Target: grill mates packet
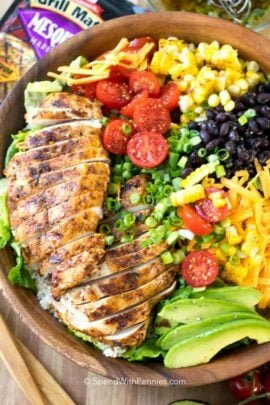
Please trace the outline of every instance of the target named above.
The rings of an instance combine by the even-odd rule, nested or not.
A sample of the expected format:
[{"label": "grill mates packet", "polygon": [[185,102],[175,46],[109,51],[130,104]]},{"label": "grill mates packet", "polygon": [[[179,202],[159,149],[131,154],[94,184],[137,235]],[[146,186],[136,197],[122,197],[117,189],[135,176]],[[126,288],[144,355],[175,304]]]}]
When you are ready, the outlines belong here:
[{"label": "grill mates packet", "polygon": [[15,0],[0,22],[0,103],[10,89],[14,86],[17,80],[34,64],[36,60],[41,58],[51,49],[68,39],[82,30],[93,26],[109,19],[138,12],[144,12],[144,10],[124,0],[21,0]]}]

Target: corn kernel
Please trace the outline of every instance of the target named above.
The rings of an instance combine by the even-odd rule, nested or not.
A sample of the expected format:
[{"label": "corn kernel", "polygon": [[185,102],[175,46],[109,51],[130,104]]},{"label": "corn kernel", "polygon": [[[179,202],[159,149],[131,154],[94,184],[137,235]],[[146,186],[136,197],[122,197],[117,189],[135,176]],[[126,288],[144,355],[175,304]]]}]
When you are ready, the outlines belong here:
[{"label": "corn kernel", "polygon": [[217,107],[220,103],[220,99],[218,95],[216,94],[212,94],[208,99],[208,103],[210,107]]},{"label": "corn kernel", "polygon": [[241,90],[245,90],[244,91],[248,89],[248,83],[245,79],[242,79],[238,80],[234,83],[239,86]]},{"label": "corn kernel", "polygon": [[203,113],[204,111],[203,107],[199,106],[194,109],[195,113],[199,115]]},{"label": "corn kernel", "polygon": [[226,78],[221,76],[220,76],[216,78],[214,86],[215,91],[220,92],[224,90],[225,90]]},{"label": "corn kernel", "polygon": [[183,80],[180,80],[176,82],[177,85],[181,92],[185,92],[186,91],[188,87],[188,83]]},{"label": "corn kernel", "polygon": [[247,70],[250,71],[257,73],[260,69],[260,68],[257,62],[255,61],[251,61],[247,63]]},{"label": "corn kernel", "polygon": [[232,111],[235,107],[235,102],[232,100],[229,101],[229,102],[224,105],[224,109],[227,113],[228,112]]},{"label": "corn kernel", "polygon": [[241,91],[239,86],[235,85],[237,84],[232,84],[232,85],[228,87],[228,90],[230,94],[234,97],[238,97],[239,96]]},{"label": "corn kernel", "polygon": [[231,102],[231,97],[228,91],[226,90],[224,90],[219,93],[220,101],[223,106],[229,102],[230,100]]},{"label": "corn kernel", "polygon": [[179,102],[179,106],[182,112],[185,112],[192,107],[194,103],[193,98],[189,95],[183,95],[185,96],[181,96]]},{"label": "corn kernel", "polygon": [[195,77],[194,76],[190,74],[186,74],[183,79],[185,82],[190,83],[194,81],[195,79]]},{"label": "corn kernel", "polygon": [[200,104],[204,102],[206,98],[206,96],[197,92],[194,92],[193,97],[193,98],[195,102],[195,103]]},{"label": "corn kernel", "polygon": [[200,184],[196,185],[194,185],[182,190],[178,190],[178,191],[171,194],[171,201],[173,206],[181,206],[190,203],[194,202],[200,199],[205,198],[205,192],[203,186]]}]

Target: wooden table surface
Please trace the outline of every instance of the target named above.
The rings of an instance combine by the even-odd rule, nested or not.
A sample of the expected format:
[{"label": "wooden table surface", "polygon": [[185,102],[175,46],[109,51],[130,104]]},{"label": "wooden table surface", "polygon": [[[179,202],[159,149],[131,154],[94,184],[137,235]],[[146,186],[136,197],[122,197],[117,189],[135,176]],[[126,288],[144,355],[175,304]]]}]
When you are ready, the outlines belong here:
[{"label": "wooden table surface", "polygon": [[[14,312],[11,305],[5,300],[0,291],[0,311],[12,331],[32,352],[70,395],[76,404],[81,405],[166,405],[175,400],[180,399],[195,399],[205,401],[212,405],[233,405],[234,402],[228,391],[225,383],[219,383],[201,387],[193,388],[185,388],[185,386],[180,386],[168,388],[146,387],[116,383],[111,380],[104,378],[88,372],[57,353],[39,340],[22,322]],[[3,365],[0,360],[0,405],[27,405],[28,403]],[[0,0],[0,17],[7,8],[12,0]]]}]

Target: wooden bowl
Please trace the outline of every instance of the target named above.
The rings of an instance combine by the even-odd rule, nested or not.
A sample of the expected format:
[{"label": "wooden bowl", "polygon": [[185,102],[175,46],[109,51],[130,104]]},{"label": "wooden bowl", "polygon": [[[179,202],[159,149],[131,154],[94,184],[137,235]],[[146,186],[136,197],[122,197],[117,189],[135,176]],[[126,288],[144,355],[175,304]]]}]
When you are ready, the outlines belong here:
[{"label": "wooden bowl", "polygon": [[[229,22],[195,14],[175,12],[166,12],[124,17],[110,21],[80,33],[51,52],[31,69],[19,82],[7,98],[0,110],[1,141],[0,146],[0,164],[2,170],[6,150],[10,142],[10,135],[24,126],[23,91],[29,81],[44,80],[48,71],[55,71],[58,66],[68,63],[79,55],[92,59],[113,47],[123,37],[131,38],[149,35],[158,38],[162,37],[175,36],[191,42],[209,42],[216,40],[222,43],[230,44],[239,50],[241,56],[248,59],[256,60],[266,71],[270,71],[270,42],[258,34]],[[180,369],[168,369],[158,362],[132,363],[119,359],[107,358],[87,344],[67,333],[66,328],[40,307],[34,295],[27,290],[11,285],[7,279],[7,273],[14,263],[14,259],[9,249],[0,250],[0,285],[5,295],[15,310],[29,327],[35,333],[46,343],[63,355],[89,370],[98,374],[112,378],[127,378],[140,385],[152,385],[167,386],[173,384],[184,384],[190,386],[213,383],[233,376],[259,366],[270,359],[270,344],[258,345],[253,345],[243,349],[219,356],[209,364]]]}]

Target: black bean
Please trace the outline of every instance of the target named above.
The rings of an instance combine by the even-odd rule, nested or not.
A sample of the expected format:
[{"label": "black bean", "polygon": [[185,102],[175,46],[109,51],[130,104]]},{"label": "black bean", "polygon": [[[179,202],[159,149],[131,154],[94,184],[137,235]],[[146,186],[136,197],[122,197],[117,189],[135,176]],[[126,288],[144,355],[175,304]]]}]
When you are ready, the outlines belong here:
[{"label": "black bean", "polygon": [[269,141],[266,137],[262,137],[261,140],[261,147],[263,148],[267,148],[269,145]]},{"label": "black bean", "polygon": [[198,123],[194,121],[195,122],[190,122],[188,125],[188,126],[190,130],[198,130],[199,128],[199,127]]},{"label": "black bean", "polygon": [[250,144],[249,142],[251,148],[255,148],[253,149],[256,150],[261,147],[261,139],[259,138],[253,138],[252,140],[251,138]]},{"label": "black bean", "polygon": [[219,112],[224,112],[224,110],[223,106],[219,105],[220,106],[216,107],[216,111]]},{"label": "black bean", "polygon": [[243,166],[243,161],[240,159],[236,159],[235,164],[235,168],[238,169],[242,168]]},{"label": "black bean", "polygon": [[255,133],[259,131],[259,127],[257,123],[254,119],[250,119],[252,120],[249,120],[248,125],[249,129],[254,132],[255,132]]},{"label": "black bean", "polygon": [[206,116],[210,119],[214,119],[216,115],[216,113],[212,110],[208,109],[206,112]]},{"label": "black bean", "polygon": [[227,135],[230,129],[230,122],[225,122],[221,124],[219,131],[219,136],[224,137]]},{"label": "black bean", "polygon": [[221,142],[222,144],[222,140],[219,138],[217,138],[212,140],[206,144],[206,150],[209,152],[213,151],[213,149],[219,145]]},{"label": "black bean", "polygon": [[263,104],[268,103],[270,100],[270,93],[260,93],[259,95],[258,93],[257,99],[258,103]]},{"label": "black bean", "polygon": [[188,176],[194,169],[190,167],[186,167],[186,169],[185,167],[181,173],[181,177],[184,178]]},{"label": "black bean", "polygon": [[203,142],[206,144],[212,139],[212,137],[206,129],[202,129],[200,133],[200,136]]},{"label": "black bean", "polygon": [[270,92],[270,82],[266,82],[268,83],[265,83],[265,86],[266,92]]},{"label": "black bean", "polygon": [[240,101],[239,100],[236,102],[235,109],[236,112],[243,111],[245,108],[244,104]]},{"label": "black bean", "polygon": [[263,151],[263,152],[259,154],[259,160],[261,164],[265,164],[268,159],[270,159],[270,151]]},{"label": "black bean", "polygon": [[[242,95],[239,100],[240,102],[244,104],[244,106],[248,106],[249,107],[253,105],[250,101],[250,94],[246,93],[247,94]],[[256,102],[256,98],[254,101],[254,105]]]},{"label": "black bean", "polygon": [[231,129],[228,135],[229,140],[235,142],[239,142],[240,138],[240,137],[236,129]]},{"label": "black bean", "polygon": [[208,132],[212,135],[215,136],[217,136],[219,132],[218,129],[217,125],[214,120],[209,120],[207,123]]},{"label": "black bean", "polygon": [[204,159],[198,156],[198,149],[197,151],[196,149],[192,151],[189,157],[189,161],[193,164],[200,165],[204,162]]},{"label": "black bean", "polygon": [[201,130],[205,130],[208,131],[208,121],[205,121],[201,122]]},{"label": "black bean", "polygon": [[170,114],[172,122],[177,123],[181,122],[180,121],[180,115],[181,117],[180,109],[178,108],[172,111],[171,112]]},{"label": "black bean", "polygon": [[259,117],[256,119],[257,125],[258,123],[261,128],[261,129],[265,130],[270,128],[270,120],[264,117]]},{"label": "black bean", "polygon": [[226,116],[230,119],[228,120],[235,121],[236,119],[236,115],[234,113],[230,112],[226,114],[228,115]]},{"label": "black bean", "polygon": [[263,84],[259,84],[257,88],[258,93],[262,93],[266,92],[266,86]]},{"label": "black bean", "polygon": [[236,151],[236,146],[234,142],[232,141],[228,141],[227,143],[226,141],[225,147],[230,154],[234,154]]},{"label": "black bean", "polygon": [[259,110],[262,115],[267,117],[270,118],[270,107],[266,105],[263,106],[259,108],[261,109]]},{"label": "black bean", "polygon": [[225,122],[227,119],[227,114],[222,112],[221,112],[217,114],[215,118],[216,121],[219,122]]},{"label": "black bean", "polygon": [[237,154],[238,158],[244,161],[245,161],[249,160],[250,156],[249,152],[243,147],[239,146],[238,146],[237,150]]}]

